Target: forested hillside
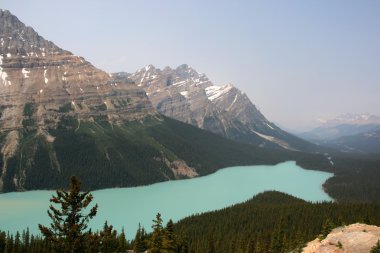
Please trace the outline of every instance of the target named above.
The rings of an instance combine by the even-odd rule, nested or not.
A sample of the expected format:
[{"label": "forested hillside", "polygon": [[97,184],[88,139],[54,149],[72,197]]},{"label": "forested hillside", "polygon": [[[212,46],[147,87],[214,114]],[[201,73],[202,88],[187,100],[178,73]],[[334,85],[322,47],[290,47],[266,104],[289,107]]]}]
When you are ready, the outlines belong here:
[{"label": "forested hillside", "polygon": [[189,252],[214,252],[233,253],[286,252],[303,247],[305,243],[316,238],[320,234],[328,234],[332,228],[344,224],[349,224],[357,222],[363,222],[369,224],[380,225],[380,204],[360,204],[323,202],[325,203],[310,203],[283,193],[275,192],[265,192],[244,203],[221,210],[193,216],[183,219],[176,224],[176,232],[187,235],[189,239]]}]

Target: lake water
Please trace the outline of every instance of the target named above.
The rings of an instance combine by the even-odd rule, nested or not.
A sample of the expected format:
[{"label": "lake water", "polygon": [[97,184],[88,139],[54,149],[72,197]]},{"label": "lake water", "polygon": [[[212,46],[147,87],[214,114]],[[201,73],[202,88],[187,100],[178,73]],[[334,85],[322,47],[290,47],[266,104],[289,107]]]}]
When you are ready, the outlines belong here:
[{"label": "lake water", "polygon": [[[93,229],[100,229],[106,220],[120,231],[123,226],[129,239],[134,237],[139,222],[149,231],[155,214],[160,211],[165,223],[170,218],[176,221],[189,215],[223,208],[247,200],[256,194],[268,190],[275,190],[287,193],[309,201],[332,200],[322,189],[322,184],[333,174],[324,172],[305,170],[299,167],[295,163],[290,161],[273,166],[247,166],[226,168],[208,176],[185,180],[163,182],[147,186],[128,188],[117,188],[93,191],[94,200],[99,206],[97,215],[90,224]],[[37,223],[48,225],[50,221],[47,215],[49,200],[54,191],[30,191],[28,192],[0,194],[0,230],[14,232],[29,227],[31,232],[38,233]]]}]

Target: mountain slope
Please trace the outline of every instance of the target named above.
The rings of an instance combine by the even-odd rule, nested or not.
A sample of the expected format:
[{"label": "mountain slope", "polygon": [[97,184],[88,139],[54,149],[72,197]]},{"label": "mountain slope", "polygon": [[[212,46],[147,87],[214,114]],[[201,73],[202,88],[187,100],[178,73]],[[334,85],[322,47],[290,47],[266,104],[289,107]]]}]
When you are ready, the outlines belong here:
[{"label": "mountain slope", "polygon": [[[42,147],[50,147],[54,144],[55,136],[50,134],[51,129],[73,130],[75,123],[105,121],[114,124],[120,124],[125,121],[137,120],[150,116],[157,115],[143,91],[132,84],[124,83],[117,83],[106,73],[96,68],[82,58],[60,48],[37,34],[31,27],[27,27],[8,11],[0,10],[0,124],[1,158],[0,191],[12,189],[23,189],[27,175],[36,169],[43,169],[35,164],[36,155],[48,155],[51,163],[47,161],[45,165],[58,172],[61,168],[54,149],[49,149],[48,153],[40,154]],[[28,142],[28,152],[24,153],[21,146]],[[19,154],[22,160],[16,165],[14,159]]]},{"label": "mountain slope", "polygon": [[322,125],[316,128],[311,131],[300,134],[299,136],[319,145],[323,145],[345,152],[374,153],[380,153],[380,118],[374,115],[366,114],[345,114],[330,120],[324,121]]},{"label": "mountain slope", "polygon": [[336,139],[325,141],[325,145],[338,149],[345,152],[352,152],[375,153],[380,153],[380,125],[367,132],[350,136],[343,136]]},{"label": "mountain slope", "polygon": [[[273,164],[288,160],[296,160],[303,155],[285,151],[259,148],[225,139],[219,136],[192,126],[161,116],[152,106],[144,90],[127,80],[116,79],[96,68],[84,59],[60,48],[40,36],[31,28],[26,26],[8,11],[0,10],[0,17],[0,148],[0,192],[36,189],[54,189],[65,186],[69,176],[75,174],[81,178],[84,189],[96,189],[109,187],[142,185],[167,180],[191,177],[208,174],[226,166],[256,164]],[[321,166],[326,169],[330,168],[326,158],[319,156]]]},{"label": "mountain slope", "polygon": [[191,216],[179,221],[175,226],[176,234],[185,234],[189,237],[189,252],[222,252],[226,253],[245,252],[300,252],[307,242],[326,232],[329,227],[333,228],[341,224],[349,224],[361,221],[365,221],[371,224],[380,225],[380,204],[372,204],[334,203],[332,202],[310,203],[283,193],[271,191],[258,194],[246,202],[219,210]]},{"label": "mountain slope", "polygon": [[144,88],[150,100],[155,108],[161,113],[167,116],[229,138],[238,141],[253,144],[257,146],[292,150],[315,151],[317,147],[282,130],[274,124],[266,119],[245,94],[230,84],[223,86],[216,86],[208,79],[206,75],[199,73],[187,65],[182,65],[174,69],[167,67],[161,70],[150,65],[132,74],[122,73],[114,73],[113,77],[120,80],[130,80],[135,82],[139,87]]}]

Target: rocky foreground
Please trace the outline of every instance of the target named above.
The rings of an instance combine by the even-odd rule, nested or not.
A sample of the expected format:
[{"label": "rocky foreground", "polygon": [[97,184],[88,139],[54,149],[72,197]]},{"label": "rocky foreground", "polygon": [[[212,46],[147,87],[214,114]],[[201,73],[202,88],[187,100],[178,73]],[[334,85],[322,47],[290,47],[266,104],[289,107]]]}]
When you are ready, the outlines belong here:
[{"label": "rocky foreground", "polygon": [[302,252],[305,253],[369,253],[376,244],[380,238],[380,227],[369,225],[357,223],[342,227],[338,227],[330,232],[325,239],[321,240],[318,238],[308,243],[306,247],[305,247]]}]

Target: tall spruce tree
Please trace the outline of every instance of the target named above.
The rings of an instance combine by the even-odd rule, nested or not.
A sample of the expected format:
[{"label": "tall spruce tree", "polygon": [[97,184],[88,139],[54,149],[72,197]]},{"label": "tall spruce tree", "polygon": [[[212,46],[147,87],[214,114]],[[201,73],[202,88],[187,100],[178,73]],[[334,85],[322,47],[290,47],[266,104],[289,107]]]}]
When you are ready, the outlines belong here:
[{"label": "tall spruce tree", "polygon": [[[69,191],[61,190],[57,190],[50,200],[51,204],[48,211],[48,214],[52,221],[50,228],[44,226],[39,223],[39,228],[44,237],[51,243],[54,250],[58,253],[69,253],[84,252],[85,243],[85,239],[88,233],[87,229],[89,220],[93,218],[96,215],[98,206],[97,203],[86,215],[83,210],[86,209],[93,200],[93,196],[88,192],[81,193],[80,188],[81,183],[80,183],[79,179],[73,176],[70,180]],[[59,208],[54,207],[53,204],[59,205]]]},{"label": "tall spruce tree", "polygon": [[136,233],[133,245],[133,249],[136,253],[140,253],[146,251],[147,249],[147,241],[146,243],[147,236],[144,228],[140,226],[142,225],[139,223],[138,229]]},{"label": "tall spruce tree", "polygon": [[128,246],[128,241],[127,241],[124,229],[124,228],[123,226],[122,231],[118,237],[118,251],[121,252],[125,252],[127,250]]},{"label": "tall spruce tree", "polygon": [[177,250],[177,243],[176,236],[174,230],[174,224],[172,220],[170,219],[166,226],[165,230],[164,231],[164,237],[163,244],[165,252],[166,253],[175,253]]},{"label": "tall spruce tree", "polygon": [[149,247],[150,245],[150,249],[149,252],[154,253],[164,253],[164,231],[162,223],[163,223],[160,213],[157,213],[156,218],[153,222],[152,228],[153,230],[150,240]]},{"label": "tall spruce tree", "polygon": [[113,226],[108,224],[106,221],[104,225],[102,231],[100,231],[100,252],[105,253],[107,253],[116,252],[118,248],[117,231],[113,229]]}]

